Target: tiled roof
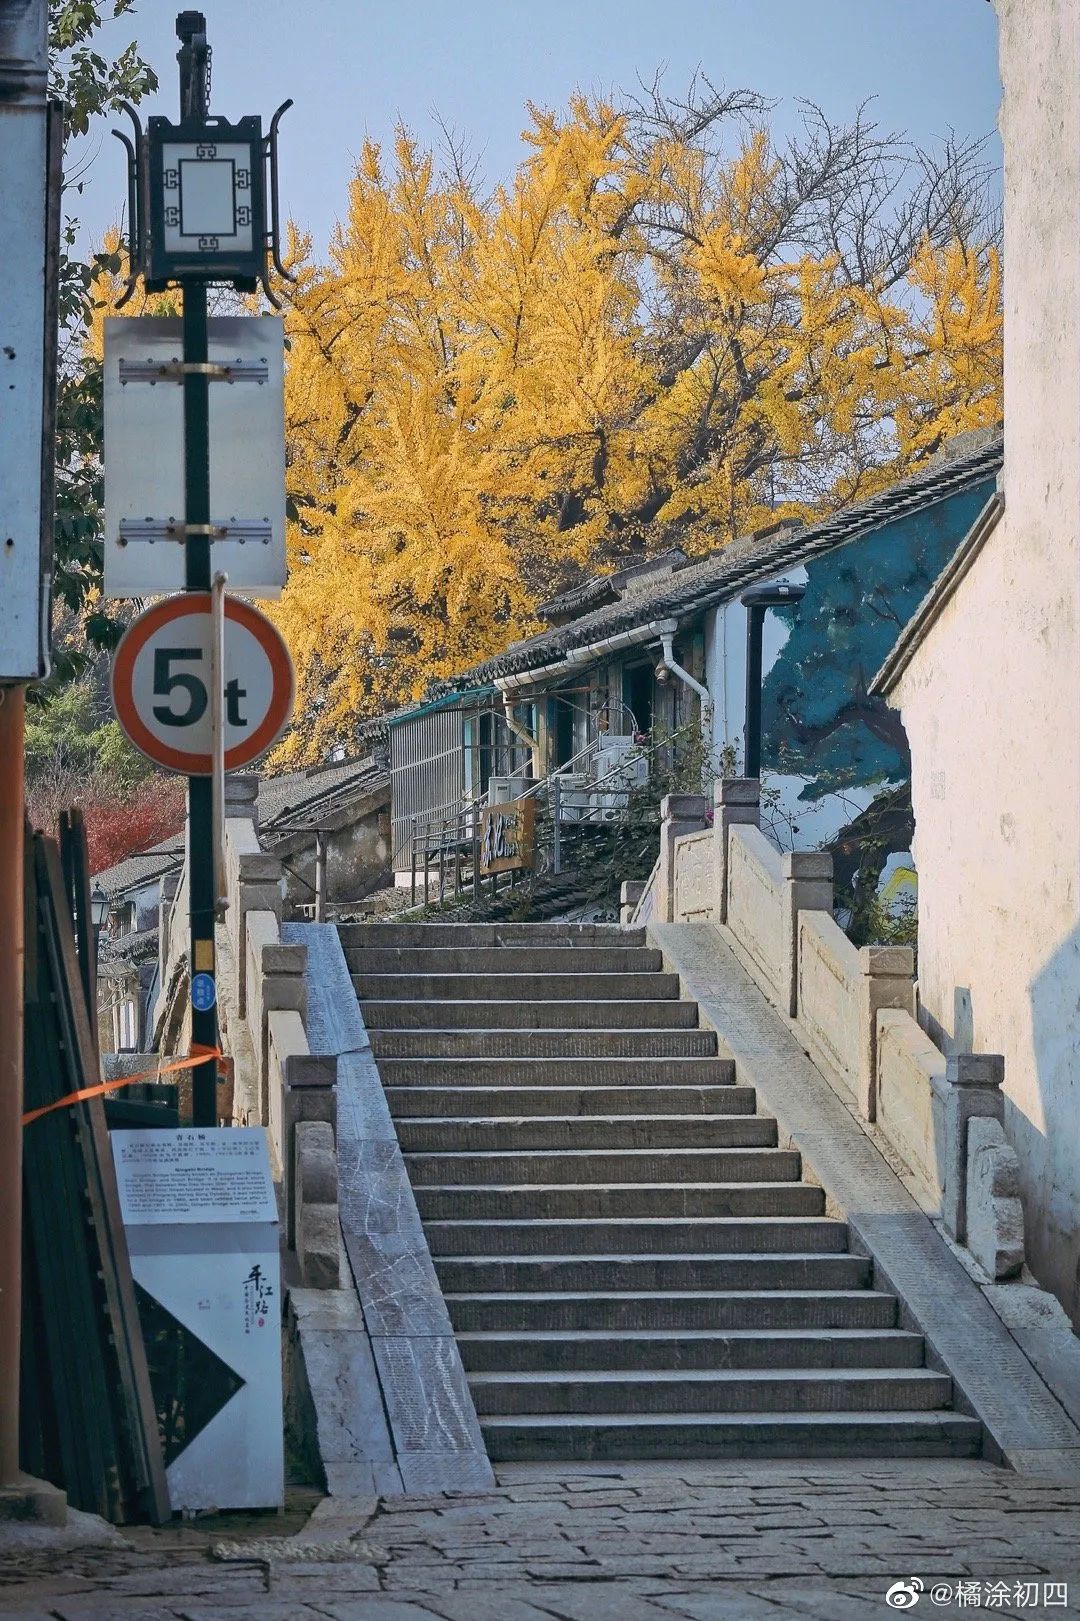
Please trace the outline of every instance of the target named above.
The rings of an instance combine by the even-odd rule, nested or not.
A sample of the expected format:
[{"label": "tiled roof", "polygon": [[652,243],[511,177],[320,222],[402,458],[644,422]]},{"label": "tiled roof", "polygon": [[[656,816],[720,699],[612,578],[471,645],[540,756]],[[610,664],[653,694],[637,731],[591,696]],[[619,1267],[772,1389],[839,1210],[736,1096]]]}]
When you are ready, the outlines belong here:
[{"label": "tiled roof", "polygon": [[662,553],[608,574],[590,578],[540,606],[537,614],[553,625],[565,623],[578,617],[590,608],[606,605],[631,591],[641,589],[662,575],[670,576],[675,569],[688,563],[687,555],[679,548],[672,548]]},{"label": "tiled roof", "polygon": [[317,811],[361,793],[373,792],[388,775],[385,767],[378,765],[370,755],[360,759],[333,763],[306,770],[266,778],[259,783],[258,812],[260,829],[269,832],[277,825],[309,818]]},{"label": "tiled roof", "polygon": [[93,885],[100,888],[112,899],[149,884],[183,864],[185,843],[182,830],[144,851],[133,855],[107,869],[93,875]]},{"label": "tiled roof", "polygon": [[[273,834],[306,822],[313,823],[322,815],[342,808],[351,798],[375,792],[389,782],[388,770],[369,756],[260,779],[257,803],[260,831],[267,833],[267,846],[274,845]],[[183,865],[185,846],[183,831],[93,876],[93,883],[114,899],[149,884]]]},{"label": "tiled roof", "polygon": [[613,602],[513,645],[499,655],[431,689],[432,694],[457,691],[553,662],[571,651],[654,619],[679,618],[729,599],[754,582],[772,576],[996,476],[1003,462],[1003,434],[996,428],[961,435],[916,472],[868,500],[848,506],[820,522],[794,530],[787,528],[758,544],[736,542],[712,556],[673,571],[654,581],[647,578]]}]

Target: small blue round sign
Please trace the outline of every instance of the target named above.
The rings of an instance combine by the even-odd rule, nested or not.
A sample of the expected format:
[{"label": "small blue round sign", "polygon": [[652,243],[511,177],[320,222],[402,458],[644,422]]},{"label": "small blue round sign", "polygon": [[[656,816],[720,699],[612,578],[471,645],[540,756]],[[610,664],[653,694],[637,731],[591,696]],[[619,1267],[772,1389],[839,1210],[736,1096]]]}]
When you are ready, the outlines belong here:
[{"label": "small blue round sign", "polygon": [[216,999],[216,987],[214,978],[210,973],[200,972],[194,975],[191,982],[191,998],[192,1006],[200,1012],[207,1011],[215,1005]]}]

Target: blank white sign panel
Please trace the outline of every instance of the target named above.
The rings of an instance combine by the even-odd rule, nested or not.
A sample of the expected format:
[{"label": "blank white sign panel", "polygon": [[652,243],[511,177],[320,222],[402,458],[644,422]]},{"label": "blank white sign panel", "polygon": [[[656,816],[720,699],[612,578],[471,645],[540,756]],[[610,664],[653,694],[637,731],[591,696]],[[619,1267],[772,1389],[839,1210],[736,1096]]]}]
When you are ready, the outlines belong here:
[{"label": "blank white sign panel", "polygon": [[[148,381],[131,375],[182,360],[182,322],[172,319],[115,317],[105,321],[104,403],[105,451],[105,596],[113,598],[147,598],[185,588],[184,545],[176,539],[123,538],[123,524],[182,524],[184,517],[183,385],[177,380]],[[279,316],[212,318],[209,322],[209,362],[265,370],[265,378],[209,382],[210,474],[210,517],[215,525],[250,523],[268,533],[268,539],[214,538],[211,547],[212,571],[228,573],[230,590],[264,598],[277,598],[285,582],[284,330]]]}]

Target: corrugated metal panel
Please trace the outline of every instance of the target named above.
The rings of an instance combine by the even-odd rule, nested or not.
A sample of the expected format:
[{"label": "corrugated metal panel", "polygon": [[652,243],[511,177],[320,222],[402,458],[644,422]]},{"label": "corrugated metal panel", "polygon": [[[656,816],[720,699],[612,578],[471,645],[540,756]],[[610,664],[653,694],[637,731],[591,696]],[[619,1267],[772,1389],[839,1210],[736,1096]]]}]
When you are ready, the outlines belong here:
[{"label": "corrugated metal panel", "polygon": [[465,700],[488,696],[496,693],[495,687],[491,685],[484,686],[450,693],[423,705],[411,712],[404,711],[387,717],[386,724],[388,729],[393,729],[411,720],[419,718],[433,711],[453,706],[461,706]]},{"label": "corrugated metal panel", "polygon": [[463,715],[461,709],[443,709],[408,718],[390,731],[394,871],[410,870],[410,835],[414,825],[424,826],[461,807],[464,789]]}]

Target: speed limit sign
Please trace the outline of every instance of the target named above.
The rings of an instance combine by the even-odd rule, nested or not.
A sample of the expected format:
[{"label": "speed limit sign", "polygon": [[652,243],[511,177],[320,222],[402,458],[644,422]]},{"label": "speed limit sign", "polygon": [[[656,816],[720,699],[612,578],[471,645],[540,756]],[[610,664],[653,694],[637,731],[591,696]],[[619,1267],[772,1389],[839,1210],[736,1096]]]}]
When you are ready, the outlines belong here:
[{"label": "speed limit sign", "polygon": [[[114,710],[124,731],[139,751],[162,767],[191,776],[212,774],[212,705],[210,688],[212,657],[211,595],[207,592],[191,592],[171,597],[150,607],[128,628],[115,653],[111,681]],[[276,627],[247,601],[229,596],[224,603],[222,723],[224,734],[224,769],[236,770],[252,762],[276,741],[290,720],[294,696],[294,677],[290,655]]]}]

